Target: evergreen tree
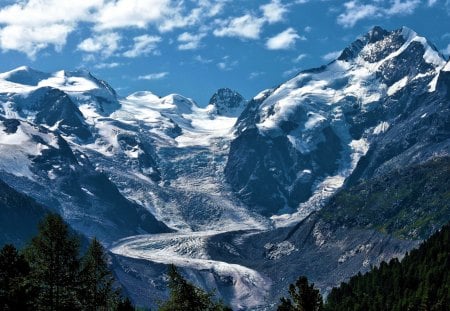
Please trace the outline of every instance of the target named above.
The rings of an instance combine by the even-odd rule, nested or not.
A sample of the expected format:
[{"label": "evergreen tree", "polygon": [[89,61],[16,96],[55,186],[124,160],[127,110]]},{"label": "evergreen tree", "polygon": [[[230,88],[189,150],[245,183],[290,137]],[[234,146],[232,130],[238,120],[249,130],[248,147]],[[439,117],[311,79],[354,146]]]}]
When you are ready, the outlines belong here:
[{"label": "evergreen tree", "polygon": [[30,269],[28,264],[23,255],[18,254],[17,249],[12,245],[5,245],[0,252],[0,310],[31,310],[30,306],[28,302],[31,294],[27,289],[26,277],[29,275]]},{"label": "evergreen tree", "polygon": [[227,311],[231,310],[230,308],[225,306],[221,301],[217,302],[212,300],[212,293],[208,293],[201,289],[196,287],[185,280],[178,272],[174,265],[170,265],[168,269],[169,283],[170,295],[169,300],[160,306],[159,311],[183,311],[187,310],[194,311]]},{"label": "evergreen tree", "polygon": [[282,298],[277,310],[280,311],[319,311],[323,310],[323,302],[322,297],[318,289],[314,288],[314,284],[309,285],[307,278],[305,276],[301,276],[295,283],[289,286],[289,293],[291,298]]},{"label": "evergreen tree", "polygon": [[86,253],[82,259],[80,276],[81,282],[81,293],[80,297],[84,310],[111,310],[115,308],[119,301],[119,296],[117,291],[113,287],[114,279],[112,274],[108,268],[106,255],[103,247],[98,240],[94,238],[90,244]]},{"label": "evergreen tree", "polygon": [[38,225],[38,235],[33,238],[31,242],[25,250],[25,254],[26,258],[30,264],[31,271],[30,278],[31,283],[37,292],[37,296],[34,302],[34,307],[38,310],[48,310],[52,311],[67,310],[75,310],[80,309],[78,298],[78,291],[79,283],[77,282],[79,267],[79,260],[78,256],[79,246],[79,241],[76,236],[70,233],[68,227],[60,216],[56,214],[50,214]]},{"label": "evergreen tree", "polygon": [[117,311],[134,311],[135,309],[132,303],[128,297],[127,298],[120,300],[117,306]]}]

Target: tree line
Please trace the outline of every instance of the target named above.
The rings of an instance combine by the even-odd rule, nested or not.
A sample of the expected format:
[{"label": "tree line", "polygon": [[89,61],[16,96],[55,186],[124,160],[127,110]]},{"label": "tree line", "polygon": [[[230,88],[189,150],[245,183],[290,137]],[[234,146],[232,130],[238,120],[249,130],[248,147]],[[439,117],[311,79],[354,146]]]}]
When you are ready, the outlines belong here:
[{"label": "tree line", "polygon": [[[5,245],[0,251],[0,310],[69,310],[121,311],[136,310],[129,299],[122,296],[108,265],[106,252],[98,240],[93,239],[82,256],[80,250],[80,239],[73,233],[58,214],[50,214],[38,225],[38,233],[25,248],[19,251],[12,245]],[[281,311],[376,311],[383,310],[390,311],[413,310],[442,311],[450,310],[450,223],[432,236],[417,249],[406,255],[403,260],[393,259],[388,263],[384,262],[364,275],[360,273],[338,287],[332,289],[325,303],[318,289],[303,276],[288,288],[289,297],[282,297],[276,310]],[[228,311],[233,310],[214,297],[214,293],[208,292],[190,283],[180,274],[175,266],[171,265],[168,268],[168,279],[169,299],[159,304],[159,311]]]},{"label": "tree line", "polygon": [[450,311],[450,223],[433,235],[418,248],[406,254],[402,261],[393,258],[389,263],[384,262],[378,267],[374,267],[364,275],[360,273],[338,287],[333,288],[324,304],[318,289],[314,289],[314,284],[309,284],[306,277],[301,277],[295,284],[291,284],[289,288],[290,297],[281,299],[278,311],[398,311],[406,310],[441,311]]},{"label": "tree line", "polygon": [[[136,310],[129,299],[122,296],[112,273],[109,269],[107,256],[105,250],[99,241],[94,238],[81,257],[80,238],[72,232],[68,226],[58,214],[49,214],[38,224],[38,233],[25,248],[20,251],[10,244],[5,245],[0,251],[0,309],[5,311],[14,310],[26,311],[30,310],[69,311],[127,311]],[[204,291],[185,280],[174,266],[170,265],[168,269],[169,300],[160,303],[159,310],[164,311],[227,311],[232,310],[220,301],[214,298],[214,294]]]}]

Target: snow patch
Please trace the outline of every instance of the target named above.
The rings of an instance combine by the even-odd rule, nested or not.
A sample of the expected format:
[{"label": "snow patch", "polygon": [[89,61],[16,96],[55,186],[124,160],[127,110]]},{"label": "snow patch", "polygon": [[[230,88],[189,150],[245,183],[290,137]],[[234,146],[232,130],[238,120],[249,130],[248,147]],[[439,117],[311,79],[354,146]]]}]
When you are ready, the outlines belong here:
[{"label": "snow patch", "polygon": [[391,96],[402,89],[403,88],[407,85],[408,81],[408,77],[406,75],[405,77],[396,82],[390,87],[389,88],[387,92],[388,95]]},{"label": "snow patch", "polygon": [[384,133],[388,130],[390,126],[388,122],[383,121],[383,122],[380,123],[374,128],[373,133],[374,135],[378,135],[382,133]]}]

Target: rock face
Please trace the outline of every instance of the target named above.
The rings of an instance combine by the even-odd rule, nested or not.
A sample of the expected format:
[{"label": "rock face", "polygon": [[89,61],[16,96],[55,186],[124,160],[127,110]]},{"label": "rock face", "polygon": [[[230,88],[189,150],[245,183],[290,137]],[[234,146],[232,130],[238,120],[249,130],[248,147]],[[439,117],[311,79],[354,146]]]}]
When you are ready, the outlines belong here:
[{"label": "rock face", "polygon": [[323,67],[302,72],[296,77],[275,89],[261,94],[254,99],[240,117],[236,126],[238,135],[232,143],[225,172],[227,180],[241,199],[261,213],[269,215],[296,209],[319,191],[324,192],[324,185],[330,190],[339,188],[347,178],[350,183],[399,166],[406,165],[410,161],[426,161],[436,150],[448,154],[448,103],[441,70],[445,64],[444,58],[428,41],[407,28],[390,32],[376,27],[344,50],[338,59]]},{"label": "rock face", "polygon": [[224,116],[239,116],[242,111],[245,107],[247,103],[245,99],[238,93],[228,88],[220,88],[211,98],[208,104],[214,107],[214,111],[219,115]]}]

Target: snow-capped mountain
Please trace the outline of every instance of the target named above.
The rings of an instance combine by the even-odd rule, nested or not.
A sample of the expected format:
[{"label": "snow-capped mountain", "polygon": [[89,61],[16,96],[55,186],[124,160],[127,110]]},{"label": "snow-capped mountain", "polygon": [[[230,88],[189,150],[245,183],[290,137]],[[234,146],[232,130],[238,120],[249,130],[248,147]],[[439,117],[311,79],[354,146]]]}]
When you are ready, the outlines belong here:
[{"label": "snow-capped mountain", "polygon": [[110,248],[118,277],[136,302],[151,306],[151,298],[160,299],[165,290],[162,264],[175,263],[193,280],[207,288],[213,289],[236,309],[257,308],[278,297],[289,282],[311,262],[330,268],[312,268],[311,277],[324,290],[376,262],[398,255],[416,245],[417,241],[405,241],[371,229],[335,228],[316,213],[336,191],[402,167],[425,162],[432,158],[448,156],[450,152],[450,63],[424,38],[407,28],[391,31],[375,27],[344,50],[336,60],[322,67],[305,71],[274,89],[267,89],[248,101],[231,89],[219,89],[205,108],[200,107],[191,99],[175,94],[160,97],[148,91],[134,93],[122,98],[105,82],[85,71],[44,73],[24,66],[0,75],[0,177],[6,184],[48,208],[59,212],[77,230],[88,237],[97,236]]},{"label": "snow-capped mountain", "polygon": [[[237,137],[232,143],[225,173],[235,192],[254,209],[268,215],[292,213],[297,210],[298,216],[293,218],[295,222],[320,206],[321,198],[328,196],[342,186],[348,176],[353,180],[363,176],[370,177],[375,170],[381,170],[387,161],[398,157],[415,146],[415,151],[425,153],[424,141],[404,145],[398,141],[406,138],[398,132],[402,126],[410,126],[413,118],[432,118],[435,113],[443,108],[433,104],[426,108],[418,103],[414,103],[414,99],[436,90],[440,72],[446,63],[444,57],[424,38],[407,28],[390,32],[375,26],[369,33],[352,43],[336,60],[325,66],[302,72],[296,77],[273,90],[266,91],[255,97],[237,123]],[[291,215],[272,217],[281,224],[292,219]],[[387,150],[388,143],[378,143],[385,138],[398,150]],[[415,154],[410,154],[402,159],[406,162],[413,158],[419,161]],[[376,161],[372,168],[366,167],[369,161]],[[383,159],[371,160],[373,156]],[[390,136],[398,136],[397,140]],[[374,149],[382,149],[379,153]]]}]

